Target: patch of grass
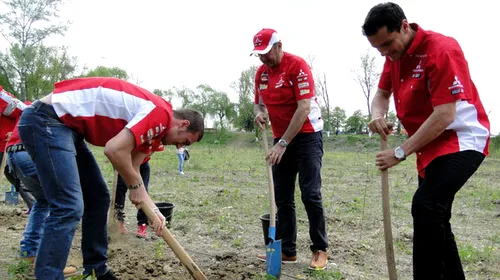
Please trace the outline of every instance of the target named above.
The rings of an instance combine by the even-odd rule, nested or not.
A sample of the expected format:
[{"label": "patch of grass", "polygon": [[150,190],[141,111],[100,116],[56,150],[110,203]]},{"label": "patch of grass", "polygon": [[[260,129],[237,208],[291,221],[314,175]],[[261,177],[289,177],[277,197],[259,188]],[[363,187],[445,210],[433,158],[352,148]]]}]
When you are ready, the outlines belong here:
[{"label": "patch of grass", "polygon": [[320,280],[341,280],[345,279],[345,276],[340,272],[341,271],[328,269],[324,270],[312,270],[306,269],[308,270],[304,270],[304,273],[313,279]]},{"label": "patch of grass", "polygon": [[397,249],[407,255],[412,255],[412,250],[405,242],[401,240],[396,240],[394,244]]},{"label": "patch of grass", "polygon": [[20,259],[18,262],[8,265],[7,271],[10,278],[12,279],[16,279],[16,275],[20,274],[25,275],[29,273],[32,267],[32,263],[26,260]]},{"label": "patch of grass", "polygon": [[458,245],[458,249],[459,253],[462,263],[467,265],[491,259],[491,254],[494,249],[495,251],[495,247],[492,245],[485,246],[482,250],[478,249],[477,249],[470,243],[464,243],[466,244]]},{"label": "patch of grass", "polygon": [[155,259],[161,259],[163,256],[164,248],[164,244],[163,240],[158,240],[155,245],[154,250],[155,254],[154,255]]}]

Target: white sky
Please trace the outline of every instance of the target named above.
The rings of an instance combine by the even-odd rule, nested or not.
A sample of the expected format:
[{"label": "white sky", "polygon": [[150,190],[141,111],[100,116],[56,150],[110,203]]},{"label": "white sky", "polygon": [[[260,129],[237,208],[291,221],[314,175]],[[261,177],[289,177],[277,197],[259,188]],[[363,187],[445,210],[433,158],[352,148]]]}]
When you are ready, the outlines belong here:
[{"label": "white sky", "polygon": [[[69,0],[61,9],[61,17],[72,22],[64,38],[52,38],[46,43],[68,46],[71,55],[76,56],[80,67],[87,66],[92,68],[99,65],[120,67],[136,77],[133,81],[150,90],[185,86],[193,89],[200,84],[207,84],[218,90],[225,91],[236,101],[236,95],[229,85],[237,80],[241,72],[251,66],[261,64],[257,57],[250,56],[254,34],[263,28],[273,28],[280,34],[284,50],[303,57],[314,56],[314,70],[326,73],[332,106],[341,106],[350,116],[355,109],[361,109],[366,113],[365,99],[360,87],[354,80],[352,69],[359,68],[360,61],[359,57],[371,47],[361,32],[361,26],[369,9],[382,1],[359,0],[355,1],[283,0],[211,0],[172,1],[162,0]],[[495,72],[500,64],[494,32],[497,25],[497,11],[485,0],[467,1],[435,0],[404,1],[396,1],[402,7],[409,21],[419,23],[423,28],[455,37],[463,48],[473,80],[477,87],[486,110],[490,115],[492,134],[500,133],[499,81]],[[372,54],[377,55],[381,70],[384,60],[372,49]]]}]

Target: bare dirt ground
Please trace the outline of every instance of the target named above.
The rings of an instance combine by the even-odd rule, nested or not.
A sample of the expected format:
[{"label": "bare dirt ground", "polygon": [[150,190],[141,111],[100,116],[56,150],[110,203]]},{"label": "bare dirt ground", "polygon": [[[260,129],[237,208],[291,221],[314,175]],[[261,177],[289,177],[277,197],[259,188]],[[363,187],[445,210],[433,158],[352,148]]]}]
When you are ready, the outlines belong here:
[{"label": "bare dirt ground", "polygon": [[[155,202],[166,201],[175,203],[171,232],[209,279],[231,280],[250,279],[265,279],[265,264],[256,260],[256,256],[265,252],[260,215],[266,213],[269,208],[265,167],[261,162],[262,150],[258,145],[248,147],[248,143],[229,147],[215,146],[193,146],[191,153],[192,159],[185,168],[186,175],[180,176],[176,171],[177,163],[174,148],[153,156],[150,192]],[[299,263],[283,265],[282,279],[387,279],[380,195],[380,177],[373,164],[373,152],[351,152],[335,150],[327,146],[323,170],[323,200],[326,213],[329,239],[329,266],[327,272],[310,272],[306,269],[310,259],[307,219],[300,198],[300,190],[296,192],[298,225],[297,249]],[[500,158],[491,156],[457,196],[452,221],[467,279],[491,280],[500,278]],[[108,253],[110,267],[121,280],[166,279],[183,280],[191,278],[172,251],[163,240],[149,235],[147,240],[136,238],[135,208],[128,202],[126,206],[128,232],[124,236],[112,232]],[[410,209],[411,199],[416,184],[414,156],[390,173],[393,234],[399,279],[412,279],[411,262],[412,228]],[[9,206],[1,204],[0,212],[0,279],[16,279],[8,273],[19,268],[18,249],[27,218],[23,213],[25,205]],[[68,263],[81,268],[80,230],[76,231]],[[110,185],[112,180],[111,168],[97,149],[95,154]],[[26,279],[21,275],[17,279]]]}]

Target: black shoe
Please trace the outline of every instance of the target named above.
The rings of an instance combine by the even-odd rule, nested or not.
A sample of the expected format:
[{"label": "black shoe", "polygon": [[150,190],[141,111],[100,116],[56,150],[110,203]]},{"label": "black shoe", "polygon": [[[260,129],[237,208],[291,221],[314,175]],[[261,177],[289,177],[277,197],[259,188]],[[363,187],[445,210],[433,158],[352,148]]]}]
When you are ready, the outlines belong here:
[{"label": "black shoe", "polygon": [[107,270],[109,271],[103,275],[102,275],[99,277],[97,277],[97,280],[117,280],[119,279],[115,276],[111,270]]},{"label": "black shoe", "polygon": [[[118,280],[118,279],[113,273],[111,270],[108,270],[106,273],[98,277],[97,276],[97,280]],[[91,275],[87,275],[89,274],[85,275],[83,279],[87,280],[88,279],[94,279],[96,278],[91,278]]]}]

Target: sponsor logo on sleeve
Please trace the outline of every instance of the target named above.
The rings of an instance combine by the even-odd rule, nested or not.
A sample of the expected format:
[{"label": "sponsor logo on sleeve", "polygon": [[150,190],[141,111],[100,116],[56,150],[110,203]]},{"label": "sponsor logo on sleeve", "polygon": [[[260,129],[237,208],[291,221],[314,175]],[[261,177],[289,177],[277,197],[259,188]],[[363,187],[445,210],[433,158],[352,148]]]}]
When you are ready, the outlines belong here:
[{"label": "sponsor logo on sleeve", "polygon": [[302,82],[298,84],[299,89],[305,88],[309,87],[309,82]]},{"label": "sponsor logo on sleeve", "polygon": [[452,96],[457,94],[462,93],[464,92],[464,88],[460,81],[459,80],[457,76],[455,76],[455,79],[451,86],[447,88],[451,91]]}]

